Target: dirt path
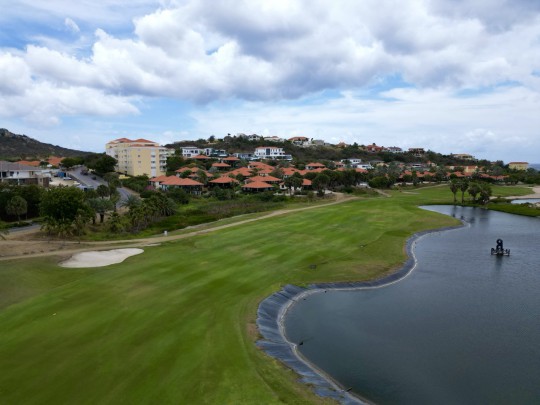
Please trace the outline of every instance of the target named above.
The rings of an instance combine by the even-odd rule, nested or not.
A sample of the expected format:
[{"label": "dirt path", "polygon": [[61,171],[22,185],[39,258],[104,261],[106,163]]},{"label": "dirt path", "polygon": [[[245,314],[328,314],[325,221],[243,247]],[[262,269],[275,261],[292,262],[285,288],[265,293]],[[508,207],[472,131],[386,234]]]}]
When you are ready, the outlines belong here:
[{"label": "dirt path", "polygon": [[[315,209],[321,207],[329,206],[357,199],[357,197],[350,196],[339,193],[334,193],[335,200],[328,203],[304,207],[279,210],[254,218],[242,220],[228,224],[218,225],[203,229],[195,229],[191,232],[184,233],[176,235],[160,236],[155,236],[139,239],[102,241],[96,242],[58,241],[40,240],[28,240],[29,234],[23,234],[19,233],[9,236],[7,240],[0,240],[0,261],[24,258],[32,258],[50,256],[60,256],[64,259],[76,253],[94,250],[99,250],[140,247],[149,246],[155,244],[183,239],[245,224],[291,213]],[[207,224],[202,224],[197,227],[209,226]]]}]

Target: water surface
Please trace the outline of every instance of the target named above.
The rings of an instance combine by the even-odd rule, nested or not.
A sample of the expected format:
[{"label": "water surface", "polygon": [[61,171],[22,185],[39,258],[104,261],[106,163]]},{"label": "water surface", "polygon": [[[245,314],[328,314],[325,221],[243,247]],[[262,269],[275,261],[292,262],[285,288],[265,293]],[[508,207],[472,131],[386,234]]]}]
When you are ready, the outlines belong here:
[{"label": "water surface", "polygon": [[[302,343],[298,348],[303,356],[330,375],[344,387],[375,403],[500,404],[527,404],[540,402],[540,223],[538,219],[467,207],[437,206],[428,209],[464,219],[470,225],[460,229],[426,235],[417,242],[415,249],[418,265],[410,275],[398,283],[381,288],[351,291],[331,291],[313,294],[291,307],[285,319],[285,333],[291,342]],[[511,257],[490,256],[490,250],[499,238],[503,239],[505,248],[511,249]]]}]

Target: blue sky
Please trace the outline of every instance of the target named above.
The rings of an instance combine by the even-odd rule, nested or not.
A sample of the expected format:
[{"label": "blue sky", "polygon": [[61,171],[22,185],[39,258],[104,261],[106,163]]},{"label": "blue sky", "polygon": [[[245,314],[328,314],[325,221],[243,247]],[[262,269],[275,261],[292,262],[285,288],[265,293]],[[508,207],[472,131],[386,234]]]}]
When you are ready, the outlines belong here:
[{"label": "blue sky", "polygon": [[106,0],[96,1],[47,0],[4,0],[0,22],[0,126],[54,144],[91,151],[103,151],[105,142],[120,137],[144,137],[164,143],[244,132],[287,137],[300,135],[336,142],[427,148],[442,153],[470,153],[480,158],[540,162],[540,3],[523,0],[414,0],[314,1],[289,0],[212,1],[200,0]]}]

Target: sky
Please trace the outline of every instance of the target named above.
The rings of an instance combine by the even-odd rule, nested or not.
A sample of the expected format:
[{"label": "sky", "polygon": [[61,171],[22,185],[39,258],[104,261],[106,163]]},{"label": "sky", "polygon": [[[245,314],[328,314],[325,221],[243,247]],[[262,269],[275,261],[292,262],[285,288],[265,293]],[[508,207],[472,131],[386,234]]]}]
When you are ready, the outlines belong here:
[{"label": "sky", "polygon": [[540,0],[239,0],[0,0],[0,127],[45,142],[82,150],[102,152],[107,142],[120,137],[149,139],[163,144],[239,133],[284,136],[303,136],[335,143],[377,144],[382,146],[421,147],[445,154],[466,153],[489,160],[540,162]]}]

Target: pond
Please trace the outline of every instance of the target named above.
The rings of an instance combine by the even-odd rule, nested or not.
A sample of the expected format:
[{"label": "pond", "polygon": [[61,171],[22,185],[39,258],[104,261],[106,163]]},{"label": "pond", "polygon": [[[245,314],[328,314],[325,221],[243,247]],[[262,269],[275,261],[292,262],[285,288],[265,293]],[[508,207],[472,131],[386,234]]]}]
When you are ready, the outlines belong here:
[{"label": "pond", "polygon": [[[538,403],[540,395],[540,219],[465,207],[439,206],[424,208],[463,219],[468,224],[462,228],[425,235],[416,243],[415,253],[418,263],[413,272],[399,282],[383,287],[348,291],[330,290],[310,294],[290,307],[283,319],[287,340],[296,344],[301,355],[329,375],[343,387],[370,402],[385,404],[416,404],[420,403],[455,404],[501,403],[523,404]],[[504,240],[504,248],[511,248],[511,257],[491,256],[490,250],[499,238]]]}]

